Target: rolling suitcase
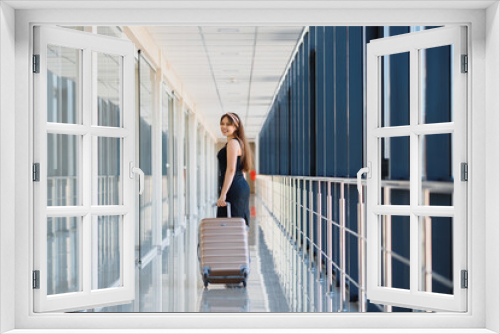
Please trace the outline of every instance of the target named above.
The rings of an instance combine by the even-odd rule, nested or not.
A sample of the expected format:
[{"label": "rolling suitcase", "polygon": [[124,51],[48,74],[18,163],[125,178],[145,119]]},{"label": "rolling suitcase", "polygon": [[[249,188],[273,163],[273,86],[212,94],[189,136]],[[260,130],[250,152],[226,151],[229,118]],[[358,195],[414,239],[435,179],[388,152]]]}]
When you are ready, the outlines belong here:
[{"label": "rolling suitcase", "polygon": [[250,272],[250,260],[248,242],[248,230],[244,218],[231,218],[230,211],[230,203],[227,203],[228,218],[205,218],[200,222],[199,231],[198,256],[200,264],[200,268],[205,288],[210,283],[242,283],[245,288],[247,284],[247,279]]}]

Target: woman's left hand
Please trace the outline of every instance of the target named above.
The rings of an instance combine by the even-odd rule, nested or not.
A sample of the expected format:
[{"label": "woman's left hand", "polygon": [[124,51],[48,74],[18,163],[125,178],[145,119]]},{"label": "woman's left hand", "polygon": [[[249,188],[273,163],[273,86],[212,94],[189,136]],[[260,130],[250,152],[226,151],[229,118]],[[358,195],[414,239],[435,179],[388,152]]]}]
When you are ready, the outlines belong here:
[{"label": "woman's left hand", "polygon": [[226,206],[226,196],[221,195],[217,201],[217,205],[218,207],[222,206]]}]

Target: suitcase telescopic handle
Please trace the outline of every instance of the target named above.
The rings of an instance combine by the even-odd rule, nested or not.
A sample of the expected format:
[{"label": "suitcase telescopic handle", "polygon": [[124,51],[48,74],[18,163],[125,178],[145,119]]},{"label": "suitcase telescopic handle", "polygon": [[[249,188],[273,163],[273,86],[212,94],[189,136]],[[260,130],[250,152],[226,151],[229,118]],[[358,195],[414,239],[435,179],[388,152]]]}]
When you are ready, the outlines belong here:
[{"label": "suitcase telescopic handle", "polygon": [[[227,212],[227,217],[230,218],[231,218],[231,206],[230,202],[227,202],[226,200]],[[217,209],[217,203],[214,203],[214,205]],[[217,214],[217,211],[216,212]]]}]

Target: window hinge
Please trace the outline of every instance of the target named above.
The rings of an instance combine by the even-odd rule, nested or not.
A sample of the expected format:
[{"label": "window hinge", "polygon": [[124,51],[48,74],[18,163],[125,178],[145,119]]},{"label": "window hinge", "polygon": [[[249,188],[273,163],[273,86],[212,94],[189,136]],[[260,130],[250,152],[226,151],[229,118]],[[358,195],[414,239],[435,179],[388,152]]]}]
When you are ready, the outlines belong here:
[{"label": "window hinge", "polygon": [[462,270],[461,273],[461,288],[463,289],[467,289],[468,287],[468,271],[466,270]]},{"label": "window hinge", "polygon": [[34,55],[33,56],[33,73],[40,73],[40,55],[36,54]]},{"label": "window hinge", "polygon": [[39,182],[40,180],[40,163],[34,163],[33,166],[33,181],[35,182]]},{"label": "window hinge", "polygon": [[461,163],[461,181],[468,181],[468,164],[466,163]]},{"label": "window hinge", "polygon": [[38,270],[34,270],[33,273],[33,289],[40,289],[40,271]]},{"label": "window hinge", "polygon": [[461,73],[467,73],[468,71],[468,56],[464,54],[462,54],[461,57]]}]

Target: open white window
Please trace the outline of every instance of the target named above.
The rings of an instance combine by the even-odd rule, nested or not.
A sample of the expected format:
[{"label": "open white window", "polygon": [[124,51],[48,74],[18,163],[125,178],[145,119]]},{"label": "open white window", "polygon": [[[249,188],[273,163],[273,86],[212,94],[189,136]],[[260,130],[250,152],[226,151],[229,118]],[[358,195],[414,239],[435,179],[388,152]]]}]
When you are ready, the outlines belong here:
[{"label": "open white window", "polygon": [[[462,172],[466,171],[467,155],[466,114],[467,107],[466,66],[466,28],[457,26],[438,28],[370,41],[367,47],[367,97],[368,101],[367,120],[367,160],[371,171],[367,183],[367,270],[367,297],[371,302],[382,304],[428,310],[453,311],[466,311],[467,290],[462,287],[462,277],[467,269],[466,252],[467,183],[463,178]],[[432,86],[426,79],[432,69],[430,54],[442,50],[448,51],[450,68],[442,83],[450,86],[449,101],[451,112],[447,120],[431,121],[430,110],[426,110],[426,100]],[[443,152],[449,155],[449,182],[429,181],[426,173],[432,165],[425,153],[432,145],[443,145]],[[394,83],[390,94],[409,94],[409,103],[406,111],[393,106],[387,95],[387,81],[397,77],[388,74],[391,62],[408,61],[407,83]],[[431,261],[439,256],[433,249],[432,228],[447,232],[446,240],[451,238],[447,259],[451,274],[447,278],[439,276]],[[388,148],[397,156],[396,149],[401,149],[400,157],[409,168],[409,179],[396,181],[387,178],[387,166],[382,163]],[[397,261],[407,261],[408,271],[407,282],[400,286],[393,286],[393,264]],[[447,193],[451,199],[448,204],[436,204],[429,200],[433,191]],[[390,189],[405,189],[408,193],[406,200],[391,201]],[[409,114],[406,121],[391,125],[391,113],[405,113]],[[410,258],[399,256],[392,246],[397,243]],[[437,292],[433,285],[441,284],[448,285],[448,293]],[[393,232],[402,240],[390,240]]]},{"label": "open white window", "polygon": [[70,311],[128,302],[134,299],[134,230],[136,190],[135,173],[142,173],[135,166],[135,133],[134,46],[130,41],[61,28],[41,26],[34,29],[34,162],[34,183],[34,312],[59,311]]}]

